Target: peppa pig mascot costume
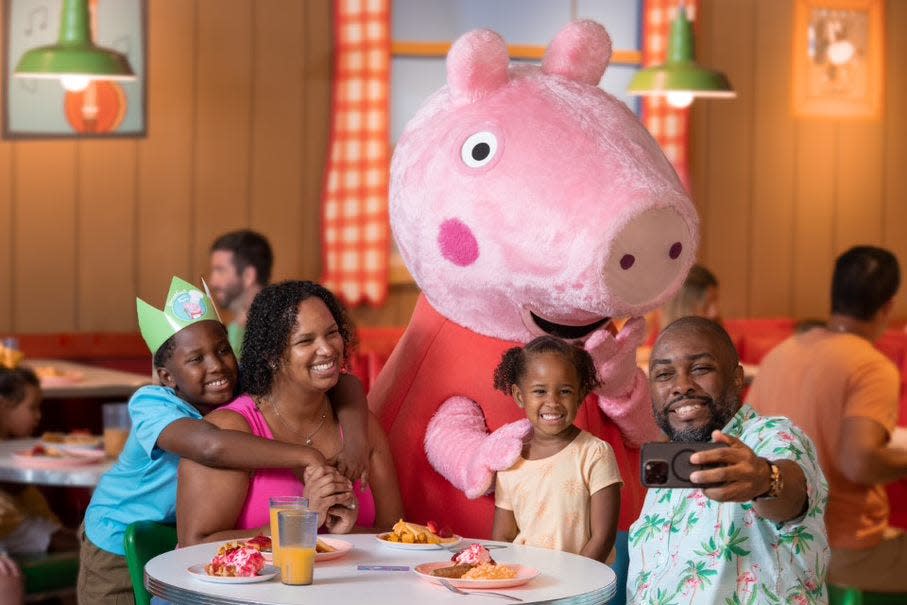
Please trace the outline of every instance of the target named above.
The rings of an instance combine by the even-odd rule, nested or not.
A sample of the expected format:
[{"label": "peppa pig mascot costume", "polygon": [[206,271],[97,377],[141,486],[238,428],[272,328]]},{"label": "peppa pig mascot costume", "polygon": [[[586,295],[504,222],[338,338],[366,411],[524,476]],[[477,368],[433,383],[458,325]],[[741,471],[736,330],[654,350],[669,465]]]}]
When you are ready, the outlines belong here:
[{"label": "peppa pig mascot costume", "polygon": [[[457,40],[447,56],[447,84],[429,98],[406,128],[395,150],[391,169],[390,220],[399,251],[422,292],[406,331],[370,390],[370,404],[388,434],[408,517],[417,522],[434,520],[467,537],[489,538],[494,517],[494,472],[510,467],[518,458],[531,425],[511,398],[493,390],[492,375],[504,351],[546,333],[581,342],[593,357],[604,384],[581,406],[576,424],[612,444],[624,479],[620,527],[625,530],[638,515],[644,494],[639,484],[639,444],[657,436],[645,377],[635,364],[635,352],[645,335],[642,314],[665,302],[677,289],[695,258],[699,221],[687,194],[660,148],[626,106],[597,87],[611,55],[611,41],[603,27],[589,20],[567,24],[548,48],[541,66],[510,66],[505,41],[491,30],[474,30]],[[616,335],[610,319],[632,317]]]}]

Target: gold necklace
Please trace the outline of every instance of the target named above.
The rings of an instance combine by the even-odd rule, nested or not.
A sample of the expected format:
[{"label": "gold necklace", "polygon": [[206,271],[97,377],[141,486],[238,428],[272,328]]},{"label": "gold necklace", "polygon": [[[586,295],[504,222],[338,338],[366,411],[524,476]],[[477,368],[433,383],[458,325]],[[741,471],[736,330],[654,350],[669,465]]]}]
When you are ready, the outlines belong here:
[{"label": "gold necklace", "polygon": [[[325,424],[327,413],[327,406],[325,402],[324,410],[318,425],[307,437],[304,437],[304,444],[307,446],[311,446],[314,437],[321,429]],[[268,398],[268,400],[278,419],[284,427],[299,436],[303,436],[298,430],[293,428],[282,416],[276,403],[272,399]]]}]

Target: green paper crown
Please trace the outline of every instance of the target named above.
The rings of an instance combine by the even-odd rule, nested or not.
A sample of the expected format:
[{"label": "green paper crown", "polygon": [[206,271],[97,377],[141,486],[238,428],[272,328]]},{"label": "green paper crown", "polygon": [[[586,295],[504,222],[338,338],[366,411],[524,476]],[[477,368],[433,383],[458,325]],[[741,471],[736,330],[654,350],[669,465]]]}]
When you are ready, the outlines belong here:
[{"label": "green paper crown", "polygon": [[174,276],[172,279],[168,295],[163,310],[159,310],[140,299],[136,299],[138,321],[141,333],[153,356],[167,339],[184,328],[200,321],[209,320],[220,321],[217,311],[209,295],[186,281]]}]

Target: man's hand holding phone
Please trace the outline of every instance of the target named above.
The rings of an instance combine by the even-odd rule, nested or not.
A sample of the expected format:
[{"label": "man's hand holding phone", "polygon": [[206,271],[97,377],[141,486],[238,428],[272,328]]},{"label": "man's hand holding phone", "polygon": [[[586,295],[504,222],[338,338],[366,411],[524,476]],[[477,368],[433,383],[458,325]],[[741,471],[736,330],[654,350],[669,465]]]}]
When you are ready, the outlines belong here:
[{"label": "man's hand holding phone", "polygon": [[757,456],[751,449],[736,438],[716,430],[712,434],[713,443],[722,444],[728,446],[697,452],[691,456],[690,461],[694,465],[715,467],[695,471],[689,476],[693,485],[712,484],[703,490],[704,495],[713,500],[721,502],[747,502],[769,491],[771,484],[771,470],[765,459]]}]

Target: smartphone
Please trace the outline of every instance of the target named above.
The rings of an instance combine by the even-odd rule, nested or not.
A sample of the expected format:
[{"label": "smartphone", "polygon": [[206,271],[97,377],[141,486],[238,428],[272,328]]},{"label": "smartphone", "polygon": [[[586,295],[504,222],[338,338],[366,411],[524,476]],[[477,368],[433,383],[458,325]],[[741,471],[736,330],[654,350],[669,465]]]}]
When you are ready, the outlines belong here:
[{"label": "smartphone", "polygon": [[693,453],[727,446],[726,444],[710,442],[651,442],[643,445],[641,456],[641,482],[645,487],[666,488],[702,488],[713,487],[719,484],[695,484],[690,481],[690,475],[693,471],[716,467],[721,465],[695,465],[690,462],[690,458]]}]

